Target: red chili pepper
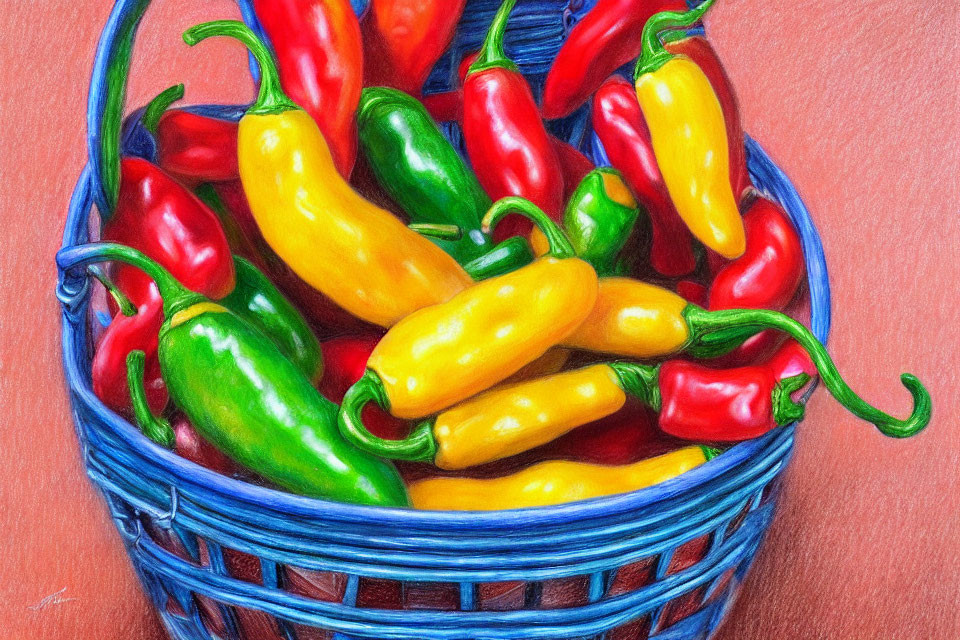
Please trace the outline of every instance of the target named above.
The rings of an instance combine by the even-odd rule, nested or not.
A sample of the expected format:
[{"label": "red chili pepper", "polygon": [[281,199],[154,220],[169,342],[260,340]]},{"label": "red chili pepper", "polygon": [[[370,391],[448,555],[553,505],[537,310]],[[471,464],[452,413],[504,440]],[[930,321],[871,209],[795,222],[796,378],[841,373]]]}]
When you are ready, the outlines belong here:
[{"label": "red chili pepper", "polygon": [[[513,62],[507,58],[503,48],[503,37],[508,17],[516,0],[505,0],[496,14],[480,55],[471,67],[464,81],[464,106],[463,131],[467,152],[480,183],[494,201],[507,196],[519,196],[531,201],[555,220],[559,220],[563,209],[563,178],[558,158],[542,120],[529,86]],[[496,228],[495,241],[529,233],[532,224],[522,216],[510,215]]]},{"label": "red chili pepper", "polygon": [[556,56],[544,84],[541,110],[545,118],[552,119],[567,116],[587,100],[610,74],[639,55],[641,48],[640,36],[646,22],[653,14],[664,11],[683,11],[687,8],[684,0],[600,0],[571,30]]},{"label": "red chili pepper", "polygon": [[677,293],[687,301],[700,306],[706,307],[708,298],[708,290],[706,286],[698,282],[690,280],[681,280],[676,285],[675,289]]},{"label": "red chili pepper", "polygon": [[214,183],[213,188],[244,238],[241,246],[257,248],[253,256],[239,254],[255,263],[299,309],[322,337],[334,336],[352,332],[369,330],[371,326],[344,310],[304,281],[277,256],[264,240],[250,209],[240,181]]},{"label": "red chili pepper", "polygon": [[185,416],[180,415],[171,421],[175,437],[174,450],[178,455],[199,465],[225,475],[230,476],[239,470],[239,466],[197,433],[194,427]]},{"label": "red chili pepper", "polygon": [[709,80],[720,103],[724,114],[728,141],[731,184],[735,198],[739,200],[747,189],[752,186],[747,168],[743,126],[737,98],[729,78],[714,50],[707,39],[702,36],[687,36],[681,31],[675,31],[674,34],[683,34],[682,38],[665,43],[668,52],[686,56],[699,66]]},{"label": "red chili pepper", "polygon": [[127,355],[134,350],[143,350],[146,357],[144,377],[144,386],[149,407],[156,413],[161,413],[168,401],[168,393],[161,375],[157,355],[159,331],[163,322],[162,300],[157,296],[144,302],[135,315],[127,316],[118,311],[98,342],[92,362],[92,386],[95,394],[104,404],[117,413],[128,413],[132,406],[127,379]]},{"label": "red chili pepper", "polygon": [[[795,296],[803,280],[805,266],[801,242],[787,215],[777,203],[758,195],[747,207],[743,217],[747,248],[741,257],[725,263],[717,272],[710,289],[707,308],[713,310],[745,308],[784,310]],[[742,365],[756,360],[776,347],[783,337],[778,331],[766,330],[752,337],[742,345],[713,364],[724,366]]]},{"label": "red chili pepper", "polygon": [[631,190],[650,215],[652,227],[651,266],[661,274],[671,277],[683,276],[693,271],[696,267],[692,236],[673,205],[654,155],[649,131],[642,114],[633,84],[618,76],[612,76],[598,89],[593,101],[592,119],[594,130],[602,143],[612,165],[622,172]]},{"label": "red chili pepper", "polygon": [[422,99],[423,104],[435,122],[461,122],[463,115],[463,97],[462,90],[457,89],[448,91],[426,95]]},{"label": "red chili pepper", "polygon": [[324,136],[341,174],[347,178],[352,171],[357,151],[355,116],[362,88],[363,49],[359,22],[348,0],[254,0],[254,10],[273,46],[284,92],[313,117]]},{"label": "red chili pepper", "polygon": [[[121,160],[121,181],[118,202],[113,215],[103,228],[102,239],[138,249],[167,269],[187,288],[215,299],[223,298],[234,287],[234,265],[227,239],[216,215],[192,193],[155,165],[141,158],[127,157]],[[151,279],[136,268],[122,265],[114,269],[114,282],[136,307],[159,296]]]},{"label": "red chili pepper", "polygon": [[423,86],[435,64],[450,44],[465,4],[465,0],[373,0],[361,26],[366,57],[365,82],[367,86],[390,86],[419,97]]},{"label": "red chili pepper", "polygon": [[714,369],[699,363],[681,360],[670,360],[660,365],[658,382],[660,397],[659,427],[666,433],[680,438],[702,442],[733,442],[757,437],[778,426],[802,418],[803,408],[791,400],[790,395],[803,387],[816,371],[798,344],[789,341],[768,363],[727,369]]},{"label": "red chili pepper", "polygon": [[[331,401],[340,403],[347,390],[364,375],[368,358],[380,339],[378,333],[365,335],[341,337],[326,341],[321,346],[324,364],[324,375],[319,386],[319,391]],[[364,423],[374,435],[387,439],[402,439],[409,433],[411,426],[408,422],[394,417],[371,402],[364,408],[362,416]]]},{"label": "red chili pepper", "polygon": [[237,147],[238,124],[232,121],[200,115],[181,110],[166,111],[159,121],[154,134],[157,146],[157,163],[162,169],[182,183],[189,185],[239,179]]}]

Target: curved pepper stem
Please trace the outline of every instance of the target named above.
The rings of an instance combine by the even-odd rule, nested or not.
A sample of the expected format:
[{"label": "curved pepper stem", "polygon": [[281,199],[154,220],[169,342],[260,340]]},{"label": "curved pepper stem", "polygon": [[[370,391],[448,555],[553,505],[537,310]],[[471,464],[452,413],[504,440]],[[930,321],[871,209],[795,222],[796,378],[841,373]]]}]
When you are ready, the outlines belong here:
[{"label": "curved pepper stem", "polygon": [[219,20],[196,25],[183,32],[183,39],[188,45],[193,46],[209,37],[224,36],[236,39],[247,47],[260,67],[261,77],[258,98],[246,113],[260,115],[275,114],[290,110],[301,109],[282,90],[278,68],[272,54],[260,38],[242,22],[233,20]]},{"label": "curved pepper stem", "polygon": [[516,0],[504,0],[493,19],[478,56],[468,69],[468,75],[491,68],[503,68],[513,71],[518,71],[517,65],[507,57],[504,48],[504,37],[509,16],[515,6]]},{"label": "curved pepper stem", "polygon": [[412,223],[407,225],[407,227],[423,236],[445,240],[458,240],[462,238],[463,234],[463,229],[457,225],[433,223]]},{"label": "curved pepper stem", "polygon": [[100,262],[117,261],[136,267],[148,275],[157,285],[163,304],[164,315],[168,318],[181,309],[198,302],[207,301],[205,297],[186,288],[166,269],[140,251],[124,245],[113,243],[91,243],[62,249],[58,254],[58,260],[63,259],[68,255],[72,266],[82,266]]},{"label": "curved pepper stem", "polygon": [[338,423],[341,434],[349,442],[360,449],[378,457],[399,460],[433,462],[437,449],[437,444],[432,431],[432,422],[423,423],[414,428],[410,435],[401,440],[389,440],[377,437],[368,431],[362,420],[362,410],[370,401],[374,401],[383,409],[389,411],[389,403],[379,376],[369,368],[360,379],[348,389],[343,399],[338,417]]},{"label": "curved pepper stem", "polygon": [[659,37],[660,32],[669,29],[674,29],[688,27],[698,22],[716,0],[705,0],[699,7],[685,12],[667,11],[658,13],[651,16],[644,26],[641,36],[641,52],[636,65],[634,73],[635,80],[645,73],[654,72],[675,56],[665,49]]},{"label": "curved pepper stem", "polygon": [[856,395],[841,377],[826,349],[806,327],[790,317],[778,312],[767,310],[739,309],[708,311],[695,305],[688,305],[682,313],[688,324],[691,345],[695,345],[711,334],[729,331],[738,327],[750,327],[758,331],[770,328],[785,332],[802,345],[814,363],[824,384],[836,400],[856,416],[874,424],[880,432],[887,436],[901,438],[912,436],[927,426],[931,415],[931,400],[928,392],[917,378],[911,374],[901,374],[901,381],[913,397],[914,407],[907,420],[899,420],[875,408]]},{"label": "curved pepper stem", "polygon": [[129,299],[116,285],[99,266],[92,265],[87,268],[88,273],[99,281],[104,287],[114,300],[122,314],[128,317],[134,316],[137,312],[136,308]]},{"label": "curved pepper stem", "polygon": [[621,387],[624,391],[638,398],[648,406],[657,411],[661,409],[661,395],[659,387],[659,366],[650,366],[629,362],[615,362],[608,365],[616,373]]},{"label": "curved pepper stem", "polygon": [[778,425],[783,426],[801,420],[804,415],[804,405],[793,400],[790,395],[797,391],[809,382],[810,376],[804,372],[779,381],[775,386],[772,393],[772,409],[773,417]]},{"label": "curved pepper stem", "polygon": [[134,350],[129,352],[126,359],[127,371],[127,378],[131,400],[137,424],[140,429],[148,438],[165,447],[172,448],[175,443],[175,435],[168,421],[153,414],[148,403],[144,385],[145,353],[141,350]]},{"label": "curved pepper stem", "polygon": [[183,83],[169,87],[151,100],[146,107],[141,118],[141,123],[148,132],[155,135],[162,115],[167,111],[172,104],[182,99],[185,93],[185,87]]},{"label": "curved pepper stem", "polygon": [[482,221],[482,231],[489,234],[499,221],[507,215],[514,213],[519,214],[533,221],[542,232],[548,241],[550,249],[545,255],[557,258],[570,258],[575,257],[576,253],[570,241],[557,223],[553,220],[541,209],[528,200],[514,196],[508,196],[496,201],[487,212]]}]

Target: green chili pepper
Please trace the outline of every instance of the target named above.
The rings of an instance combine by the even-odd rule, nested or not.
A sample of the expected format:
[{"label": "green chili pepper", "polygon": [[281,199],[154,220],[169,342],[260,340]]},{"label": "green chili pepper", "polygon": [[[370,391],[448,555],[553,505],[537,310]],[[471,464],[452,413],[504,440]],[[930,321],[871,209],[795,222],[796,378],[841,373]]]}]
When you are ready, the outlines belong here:
[{"label": "green chili pepper", "polygon": [[219,303],[242,317],[272,340],[286,357],[301,370],[313,384],[319,382],[323,373],[323,362],[320,343],[301,314],[277,289],[269,279],[247,260],[238,256],[234,256],[236,283],[234,290]]},{"label": "green chili pepper", "polygon": [[533,259],[532,251],[526,239],[519,236],[514,236],[501,242],[484,254],[463,265],[465,271],[475,280],[480,280],[505,274],[531,263]]},{"label": "green chili pepper", "polygon": [[137,250],[117,244],[100,243],[72,248],[83,263],[118,260],[139,268],[155,281],[163,301],[165,321],[159,333],[159,356],[161,371],[171,396],[201,435],[229,457],[272,482],[295,493],[340,501],[387,506],[405,506],[409,503],[403,483],[393,465],[354,449],[339,434],[337,424],[338,406],[322,396],[295,364],[285,357],[271,340],[240,316],[202,296],[186,289],[166,270]]},{"label": "green chili pepper", "polygon": [[585,176],[571,197],[563,215],[563,226],[579,257],[590,263],[600,276],[618,275],[618,257],[634,229],[639,213],[639,206],[624,182],[621,173],[615,169],[605,167],[595,169]]},{"label": "green chili pepper", "polygon": [[363,90],[357,114],[358,130],[360,145],[377,180],[392,199],[409,215],[411,222],[453,224],[464,229],[464,236],[457,241],[433,240],[461,263],[472,261],[491,248],[492,240],[480,231],[480,222],[491,201],[468,166],[445,137],[420,102],[408,94],[388,87],[371,87]]}]

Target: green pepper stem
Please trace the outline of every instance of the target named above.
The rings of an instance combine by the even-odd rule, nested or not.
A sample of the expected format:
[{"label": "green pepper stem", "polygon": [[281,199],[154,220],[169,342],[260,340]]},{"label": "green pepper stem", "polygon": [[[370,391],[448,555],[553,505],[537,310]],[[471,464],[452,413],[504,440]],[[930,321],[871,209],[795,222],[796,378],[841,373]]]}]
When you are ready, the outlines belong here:
[{"label": "green pepper stem", "polygon": [[713,459],[722,453],[720,449],[703,445],[699,445],[702,451],[706,460],[709,461]]},{"label": "green pepper stem", "polygon": [[156,134],[159,122],[163,114],[168,110],[171,105],[184,97],[185,87],[183,83],[167,88],[151,100],[146,107],[141,118],[141,122],[144,128],[151,134]]},{"label": "green pepper stem", "polygon": [[528,200],[514,196],[508,196],[496,201],[487,212],[482,221],[482,231],[489,234],[499,221],[509,214],[514,213],[522,215],[533,221],[546,236],[550,248],[546,255],[558,258],[569,258],[577,256],[570,241],[557,223],[553,220],[541,209]]},{"label": "green pepper stem", "polygon": [[485,253],[463,265],[464,270],[475,280],[482,280],[504,274],[526,265],[533,261],[533,254],[526,239],[519,236],[514,236],[499,243]]},{"label": "green pepper stem", "polygon": [[791,394],[799,390],[810,380],[810,376],[804,372],[779,381],[772,392],[772,406],[773,418],[780,427],[800,420],[804,417],[804,408],[803,404],[793,401]]},{"label": "green pepper stem", "polygon": [[457,225],[447,224],[423,223],[413,223],[408,225],[408,228],[426,237],[430,237],[445,240],[451,240],[453,241],[461,239],[463,235],[463,229]]},{"label": "green pepper stem", "polygon": [[183,32],[183,39],[190,47],[212,36],[224,36],[236,39],[247,47],[260,67],[261,77],[258,98],[248,110],[247,114],[268,115],[300,108],[282,90],[278,68],[273,56],[265,44],[256,35],[253,31],[242,22],[233,20],[219,20],[196,25]]},{"label": "green pepper stem", "polygon": [[516,0],[504,0],[494,17],[481,48],[479,55],[469,68],[468,75],[490,68],[503,68],[514,71],[518,70],[517,65],[507,57],[504,47],[504,37],[509,16],[514,7]]},{"label": "green pepper stem", "polygon": [[137,312],[136,308],[129,299],[116,285],[99,266],[92,265],[87,268],[88,272],[101,283],[117,304],[122,314],[128,317],[134,316]]},{"label": "green pepper stem", "polygon": [[659,37],[660,32],[665,30],[688,27],[699,21],[716,0],[705,0],[699,7],[684,12],[668,11],[657,13],[650,17],[643,28],[641,36],[641,53],[635,66],[634,77],[636,81],[643,74],[655,71],[675,56],[666,50]]},{"label": "green pepper stem", "polygon": [[128,353],[126,360],[128,386],[136,421],[139,428],[148,438],[165,447],[172,448],[175,443],[175,435],[168,421],[153,414],[148,403],[144,386],[145,353],[141,350],[133,350]]},{"label": "green pepper stem", "polygon": [[659,374],[659,366],[650,366],[623,361],[610,363],[608,366],[616,373],[621,387],[625,392],[638,398],[648,406],[658,412],[661,407],[661,395],[658,382]]},{"label": "green pepper stem", "polygon": [[361,417],[364,406],[371,401],[376,402],[382,409],[389,411],[389,402],[381,380],[375,372],[368,369],[360,379],[348,389],[343,399],[338,417],[339,428],[342,435],[347,441],[360,449],[379,457],[399,460],[433,462],[436,453],[437,444],[432,431],[432,422],[426,422],[416,426],[409,436],[401,440],[387,440],[373,435],[364,425]]},{"label": "green pepper stem", "polygon": [[76,254],[79,262],[83,263],[117,261],[132,265],[147,274],[157,285],[159,293],[163,301],[164,314],[168,318],[179,310],[197,302],[206,301],[205,297],[186,288],[166,269],[140,251],[124,245],[113,243],[91,243],[70,248],[71,253]]},{"label": "green pepper stem", "polygon": [[928,392],[916,377],[910,374],[902,374],[901,381],[913,397],[914,407],[907,420],[899,420],[871,406],[853,392],[840,375],[825,348],[807,328],[792,318],[781,313],[769,310],[739,309],[708,311],[695,305],[688,305],[683,311],[690,333],[690,344],[695,345],[705,336],[740,326],[760,330],[770,328],[785,332],[802,345],[814,363],[823,383],[836,400],[856,416],[874,424],[880,432],[887,436],[901,438],[912,436],[927,426],[931,415],[931,400]]}]

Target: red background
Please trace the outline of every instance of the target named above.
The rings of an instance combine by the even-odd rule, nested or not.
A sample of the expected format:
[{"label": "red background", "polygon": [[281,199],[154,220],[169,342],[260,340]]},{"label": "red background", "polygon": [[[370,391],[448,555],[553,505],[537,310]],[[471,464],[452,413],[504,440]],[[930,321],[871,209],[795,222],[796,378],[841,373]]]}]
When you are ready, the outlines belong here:
[{"label": "red background", "polygon": [[[951,0],[820,0],[814,1],[722,0],[708,18],[708,30],[740,94],[746,126],[793,179],[820,229],[829,263],[835,313],[830,348],[854,389],[899,415],[908,410],[908,396],[897,381],[899,371],[915,372],[934,394],[935,418],[928,431],[909,441],[886,440],[841,410],[823,391],[814,398],[801,430],[781,509],[739,601],[720,637],[726,640],[916,638],[960,638],[960,520],[957,340],[960,221],[958,217],[958,5]],[[5,60],[0,117],[4,145],[0,155],[4,250],[0,252],[0,319],[2,428],[0,432],[0,627],[5,637],[84,638],[160,638],[161,633],[136,582],[104,506],[83,474],[61,374],[53,255],[59,244],[69,193],[84,160],[85,98],[96,40],[112,4],[111,0],[10,0],[0,3],[0,59]],[[219,40],[192,51],[179,43],[181,29],[202,20],[235,15],[229,0],[158,0],[149,11],[138,45],[130,98],[137,105],[172,83],[186,81],[188,101],[232,101],[249,97],[244,56],[238,45]],[[60,590],[60,603],[37,604]]]}]

